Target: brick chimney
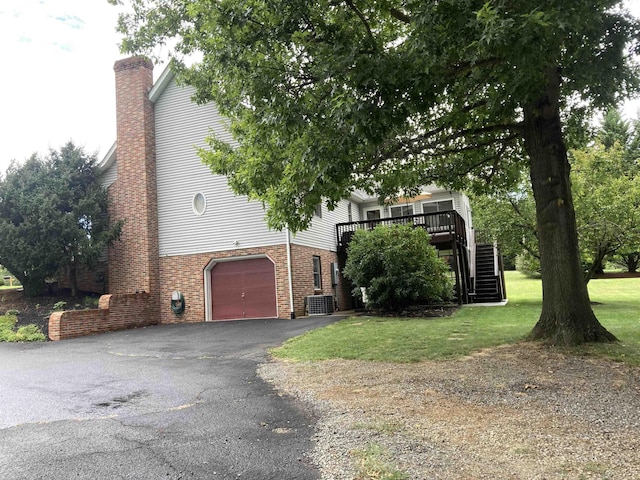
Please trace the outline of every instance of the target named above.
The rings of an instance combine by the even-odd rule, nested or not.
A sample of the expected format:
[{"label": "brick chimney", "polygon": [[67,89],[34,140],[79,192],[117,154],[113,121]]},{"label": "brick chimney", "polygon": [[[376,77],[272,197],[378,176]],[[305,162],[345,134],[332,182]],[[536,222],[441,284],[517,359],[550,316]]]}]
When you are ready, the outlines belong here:
[{"label": "brick chimney", "polygon": [[124,220],[121,238],[109,251],[109,293],[122,293],[149,292],[152,298],[159,295],[159,259],[158,236],[154,106],[149,98],[149,92],[153,85],[153,64],[148,58],[138,56],[117,61],[114,66],[116,81],[116,104],[117,138],[116,151],[117,179],[109,188],[110,218]]}]

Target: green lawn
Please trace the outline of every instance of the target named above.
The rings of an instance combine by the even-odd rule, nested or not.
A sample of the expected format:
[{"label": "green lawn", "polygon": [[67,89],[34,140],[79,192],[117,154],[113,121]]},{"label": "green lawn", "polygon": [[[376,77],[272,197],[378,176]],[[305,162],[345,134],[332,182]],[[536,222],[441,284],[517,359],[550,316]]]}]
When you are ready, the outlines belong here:
[{"label": "green lawn", "polygon": [[[541,308],[541,281],[527,278],[516,272],[506,272],[506,286],[509,299],[508,305],[501,307],[464,306],[450,317],[421,319],[387,318],[364,316],[353,317],[290,340],[281,347],[272,351],[273,356],[295,360],[320,360],[336,358],[397,362],[411,362],[459,357],[480,349],[523,340],[537,321]],[[594,311],[604,326],[621,340],[618,344],[590,345],[570,350],[575,354],[604,356],[640,366],[640,324],[638,316],[640,309],[640,279],[593,279],[589,285],[591,300],[600,304],[594,306]]]}]

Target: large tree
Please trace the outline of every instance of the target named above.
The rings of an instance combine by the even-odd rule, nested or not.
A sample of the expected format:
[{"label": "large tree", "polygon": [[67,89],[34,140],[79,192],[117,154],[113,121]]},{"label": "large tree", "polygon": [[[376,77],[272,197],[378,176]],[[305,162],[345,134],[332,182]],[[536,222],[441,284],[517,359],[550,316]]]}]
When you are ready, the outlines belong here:
[{"label": "large tree", "polygon": [[[629,161],[630,154],[617,140],[608,149],[599,140],[587,148],[570,150],[571,173],[570,177],[574,199],[581,261],[586,271],[585,279],[587,283],[601,268],[605,260],[618,253],[631,260],[640,243],[640,178],[637,167]],[[505,256],[523,255],[523,259],[534,258],[534,265],[539,263],[538,235],[535,219],[535,203],[530,188],[520,184],[516,190],[500,194],[475,196],[472,200],[474,207],[474,226],[476,231],[498,240]],[[601,130],[598,135],[600,139],[605,131]]]},{"label": "large tree", "polygon": [[636,167],[628,162],[628,152],[617,142],[607,149],[599,142],[586,149],[572,151],[571,159],[572,169],[571,176],[574,193],[580,246],[583,257],[590,265],[586,277],[588,282],[596,272],[601,271],[604,260],[619,252],[635,252],[640,241],[640,176]]},{"label": "large tree", "polygon": [[9,269],[23,284],[26,296],[42,293],[46,278],[56,278],[59,274],[68,275],[74,297],[78,290],[76,273],[80,267],[91,268],[95,267],[103,250],[120,235],[121,222],[109,223],[107,215],[107,195],[98,178],[95,155],[89,155],[70,141],[58,151],[51,150],[48,156],[43,158],[35,154],[23,164],[12,163],[0,183],[0,263]]},{"label": "large tree", "polygon": [[518,256],[525,255],[539,261],[539,254],[536,224],[535,204],[528,179],[524,174],[522,180],[516,184],[514,189],[504,192],[495,192],[489,195],[483,193],[471,196],[470,200],[473,207],[473,221],[476,238],[487,243],[498,241],[505,262],[513,263]]},{"label": "large tree", "polygon": [[[580,267],[563,118],[579,126],[590,109],[612,104],[639,86],[630,50],[638,51],[639,23],[620,8],[621,0],[437,0],[319,0],[130,0],[130,13],[121,15],[119,27],[126,35],[122,51],[147,54],[159,45],[169,45],[181,80],[196,87],[195,99],[200,102],[214,101],[230,120],[238,148],[211,139],[211,149],[201,153],[214,172],[228,175],[232,188],[268,204],[267,220],[275,227],[303,228],[310,222],[316,203],[325,200],[330,207],[359,187],[385,196],[416,191],[416,186],[437,181],[457,189],[470,184],[481,190],[509,185],[523,166],[528,166],[535,199],[543,281],[543,310],[531,336],[566,345],[615,339],[594,316]],[[198,54],[199,60],[188,69],[182,61],[184,55]]]}]

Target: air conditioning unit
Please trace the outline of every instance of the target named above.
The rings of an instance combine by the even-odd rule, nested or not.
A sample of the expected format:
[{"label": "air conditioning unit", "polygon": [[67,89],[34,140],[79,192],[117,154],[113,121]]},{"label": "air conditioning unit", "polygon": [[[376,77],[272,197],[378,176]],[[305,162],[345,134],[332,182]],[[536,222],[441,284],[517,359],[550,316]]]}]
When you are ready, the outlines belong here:
[{"label": "air conditioning unit", "polygon": [[334,313],[334,299],[333,295],[314,295],[305,297],[307,315],[328,315]]}]

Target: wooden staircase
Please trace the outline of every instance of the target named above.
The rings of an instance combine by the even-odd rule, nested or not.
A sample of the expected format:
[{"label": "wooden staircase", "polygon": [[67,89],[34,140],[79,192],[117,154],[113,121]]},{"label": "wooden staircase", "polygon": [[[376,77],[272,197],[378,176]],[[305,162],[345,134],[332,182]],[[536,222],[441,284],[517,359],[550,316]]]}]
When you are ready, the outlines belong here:
[{"label": "wooden staircase", "polygon": [[504,296],[504,284],[500,272],[501,268],[496,268],[499,259],[493,245],[489,244],[476,244],[476,251],[475,291],[472,302],[477,303],[499,302],[503,300]]}]

